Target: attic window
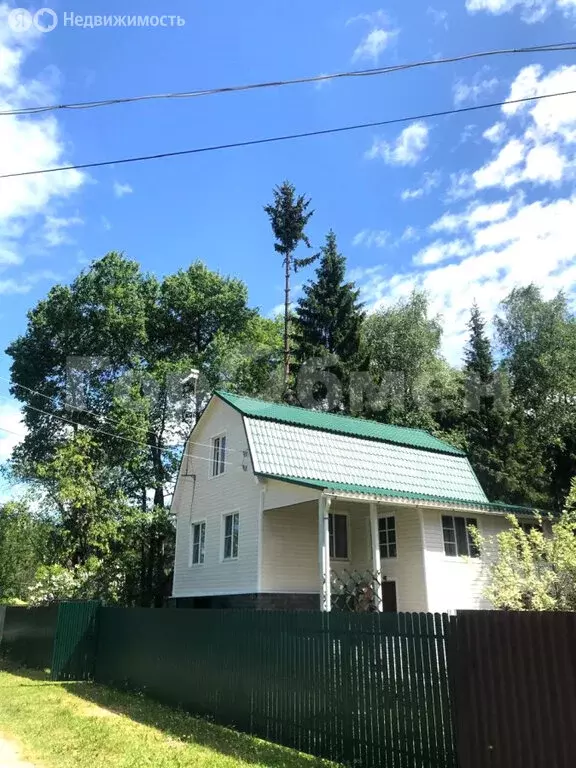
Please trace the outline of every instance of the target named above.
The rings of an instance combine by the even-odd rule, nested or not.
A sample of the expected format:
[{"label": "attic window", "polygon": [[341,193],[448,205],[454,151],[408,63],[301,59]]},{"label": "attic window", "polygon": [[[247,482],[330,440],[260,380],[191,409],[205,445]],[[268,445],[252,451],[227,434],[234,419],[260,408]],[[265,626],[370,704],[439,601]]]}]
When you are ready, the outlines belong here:
[{"label": "attic window", "polygon": [[221,435],[212,439],[212,476],[217,476],[224,473],[226,464],[226,435]]}]

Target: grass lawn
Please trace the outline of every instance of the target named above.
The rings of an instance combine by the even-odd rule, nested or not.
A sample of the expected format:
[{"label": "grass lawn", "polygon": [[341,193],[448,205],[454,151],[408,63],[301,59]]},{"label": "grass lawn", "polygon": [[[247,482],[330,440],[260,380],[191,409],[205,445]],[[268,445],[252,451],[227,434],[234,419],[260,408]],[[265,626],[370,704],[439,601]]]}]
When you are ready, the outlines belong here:
[{"label": "grass lawn", "polygon": [[42,768],[186,768],[233,768],[241,766],[268,768],[317,768],[335,765],[192,717],[139,696],[119,692],[89,683],[52,683],[44,673],[20,670],[4,665],[0,668],[0,735],[15,742],[23,758]]}]

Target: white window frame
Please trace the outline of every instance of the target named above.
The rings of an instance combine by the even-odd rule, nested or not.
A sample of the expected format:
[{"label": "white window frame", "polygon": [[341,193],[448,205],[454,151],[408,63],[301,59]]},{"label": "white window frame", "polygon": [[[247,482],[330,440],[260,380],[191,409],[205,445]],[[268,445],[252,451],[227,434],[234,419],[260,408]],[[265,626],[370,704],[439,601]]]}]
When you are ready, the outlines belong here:
[{"label": "white window frame", "polygon": [[[237,561],[239,557],[239,553],[240,549],[239,545],[240,537],[240,512],[236,509],[235,511],[227,512],[222,514],[221,529],[221,562],[225,563]],[[238,516],[238,530],[237,551],[235,556],[231,554],[231,556],[227,557],[225,555],[226,529],[226,518],[235,516]],[[233,552],[233,545],[231,548]]]},{"label": "white window frame", "polygon": [[462,558],[466,558],[470,562],[481,562],[481,552],[474,556],[469,554],[470,535],[468,531],[468,523],[466,522],[467,544],[468,553],[463,554],[459,553],[455,525],[454,526],[454,531],[456,551],[456,555],[450,555],[446,554],[443,518],[448,517],[453,519],[457,518],[461,518],[466,521],[475,520],[477,530],[481,535],[481,523],[479,517],[477,516],[451,512],[452,513],[441,513],[439,519],[443,555],[446,561],[451,562],[459,562]]},{"label": "white window frame", "polygon": [[[205,565],[206,539],[207,519],[201,519],[199,520],[190,521],[190,535],[189,558],[189,567],[197,567]],[[203,549],[200,548],[201,542],[199,546],[199,558],[202,554],[202,559],[195,563],[193,559],[194,549],[194,527],[204,525],[204,543]]]},{"label": "white window frame", "polygon": [[[343,558],[339,557],[335,557],[330,554],[330,560],[337,562],[350,562],[351,547],[350,516],[348,512],[344,511],[329,511],[329,517],[336,516],[336,515],[346,517],[346,534],[347,552],[347,556]],[[336,551],[335,542],[334,538],[334,551]],[[332,541],[332,537],[330,536],[330,544]]]},{"label": "white window frame", "polygon": [[[226,431],[212,437],[210,441],[210,458],[209,473],[210,479],[215,479],[220,477],[226,473],[228,448],[228,440]],[[221,471],[214,473],[215,459],[216,441],[221,441],[223,437],[225,441],[224,452],[224,456],[219,455],[218,462],[218,470],[221,466]],[[217,449],[221,455],[221,446]]]},{"label": "white window frame", "polygon": [[[393,518],[394,520],[395,541],[396,553],[395,555],[390,557],[382,555],[381,551],[380,532],[379,524],[378,526],[378,547],[380,554],[381,560],[387,560],[385,561],[396,560],[398,557],[398,534],[396,522],[396,513],[392,512],[387,513],[379,513],[378,518],[378,522],[382,519]],[[388,542],[387,544],[388,548],[390,545]]]}]

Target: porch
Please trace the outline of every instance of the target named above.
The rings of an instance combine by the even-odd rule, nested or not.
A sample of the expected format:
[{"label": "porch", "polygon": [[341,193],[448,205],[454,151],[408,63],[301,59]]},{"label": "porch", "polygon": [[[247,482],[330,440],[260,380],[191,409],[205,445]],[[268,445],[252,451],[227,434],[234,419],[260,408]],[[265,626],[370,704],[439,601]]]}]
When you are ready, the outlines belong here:
[{"label": "porch", "polygon": [[355,612],[426,610],[421,521],[416,507],[398,508],[388,504],[368,503],[322,494],[314,499],[293,504],[263,508],[260,592],[303,596],[323,611],[340,610]]}]

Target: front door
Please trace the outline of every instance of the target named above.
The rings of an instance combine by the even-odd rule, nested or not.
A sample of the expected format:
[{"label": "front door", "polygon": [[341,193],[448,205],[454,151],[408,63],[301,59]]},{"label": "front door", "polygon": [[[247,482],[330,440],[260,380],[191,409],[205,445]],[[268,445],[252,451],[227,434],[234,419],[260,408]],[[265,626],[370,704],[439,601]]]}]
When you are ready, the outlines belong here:
[{"label": "front door", "polygon": [[396,581],[382,581],[382,603],[384,612],[396,612],[397,608]]}]

